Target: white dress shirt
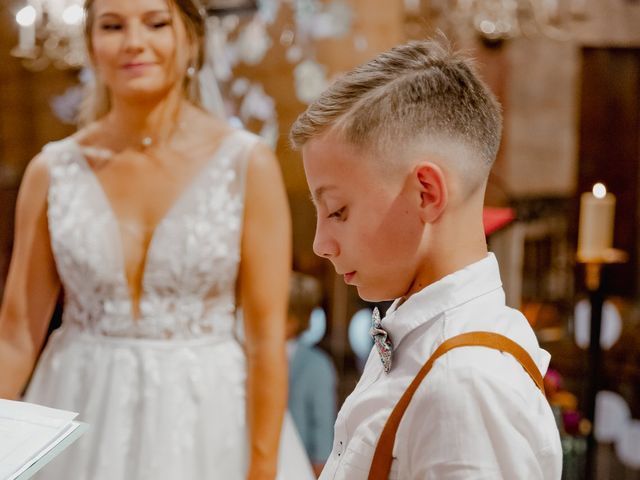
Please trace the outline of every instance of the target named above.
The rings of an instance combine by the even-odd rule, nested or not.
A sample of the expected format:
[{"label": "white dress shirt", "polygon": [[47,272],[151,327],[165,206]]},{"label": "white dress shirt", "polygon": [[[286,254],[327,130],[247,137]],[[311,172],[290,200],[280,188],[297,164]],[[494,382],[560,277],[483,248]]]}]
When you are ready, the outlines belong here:
[{"label": "white dress shirt", "polygon": [[[561,478],[562,452],[558,430],[548,402],[521,365],[509,354],[483,347],[462,347],[453,350],[437,360],[413,398],[399,427],[394,448],[390,479],[494,479],[556,480]],[[372,350],[356,388],[345,401],[336,420],[333,450],[321,475],[320,480],[355,480],[367,478],[376,443],[389,414],[420,368],[443,341],[464,332],[475,331],[497,332],[510,338],[525,348],[544,376],[551,356],[539,347],[535,335],[522,313],[506,306],[497,262],[492,253],[486,258],[448,276],[413,295],[400,306],[394,301],[382,323],[394,343],[393,364],[390,372],[385,374],[376,349]]]}]

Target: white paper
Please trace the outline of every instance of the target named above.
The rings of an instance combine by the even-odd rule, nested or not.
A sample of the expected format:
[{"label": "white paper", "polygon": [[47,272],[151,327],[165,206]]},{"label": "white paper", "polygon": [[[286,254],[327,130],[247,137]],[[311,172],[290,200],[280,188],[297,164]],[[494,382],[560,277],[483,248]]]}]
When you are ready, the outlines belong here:
[{"label": "white paper", "polygon": [[22,473],[73,431],[79,425],[72,420],[79,414],[28,403],[0,399],[0,479],[12,480]]}]

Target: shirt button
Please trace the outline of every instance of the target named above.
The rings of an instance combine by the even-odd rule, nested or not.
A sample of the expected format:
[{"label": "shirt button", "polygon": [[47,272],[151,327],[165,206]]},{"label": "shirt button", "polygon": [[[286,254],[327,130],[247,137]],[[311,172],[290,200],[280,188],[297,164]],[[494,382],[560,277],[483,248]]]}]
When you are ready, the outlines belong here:
[{"label": "shirt button", "polygon": [[337,456],[341,456],[343,452],[343,441],[340,441],[336,443],[336,447],[335,448]]}]

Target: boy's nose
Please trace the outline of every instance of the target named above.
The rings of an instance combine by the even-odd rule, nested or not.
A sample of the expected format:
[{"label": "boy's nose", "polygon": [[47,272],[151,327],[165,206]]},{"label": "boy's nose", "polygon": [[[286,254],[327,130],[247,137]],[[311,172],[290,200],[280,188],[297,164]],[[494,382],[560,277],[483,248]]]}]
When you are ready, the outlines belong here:
[{"label": "boy's nose", "polygon": [[316,231],[313,244],[313,250],[316,255],[325,258],[333,258],[339,254],[339,248],[337,242],[332,238],[326,235],[322,230],[317,228]]}]

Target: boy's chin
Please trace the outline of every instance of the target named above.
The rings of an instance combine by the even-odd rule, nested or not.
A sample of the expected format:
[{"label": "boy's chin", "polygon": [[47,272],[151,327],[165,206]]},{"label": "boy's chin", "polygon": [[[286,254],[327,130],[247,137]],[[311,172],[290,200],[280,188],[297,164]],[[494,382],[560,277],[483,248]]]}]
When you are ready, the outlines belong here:
[{"label": "boy's chin", "polygon": [[370,288],[360,285],[356,286],[359,296],[362,300],[373,303],[394,300],[397,298],[392,292],[385,291],[381,291],[376,289]]}]

